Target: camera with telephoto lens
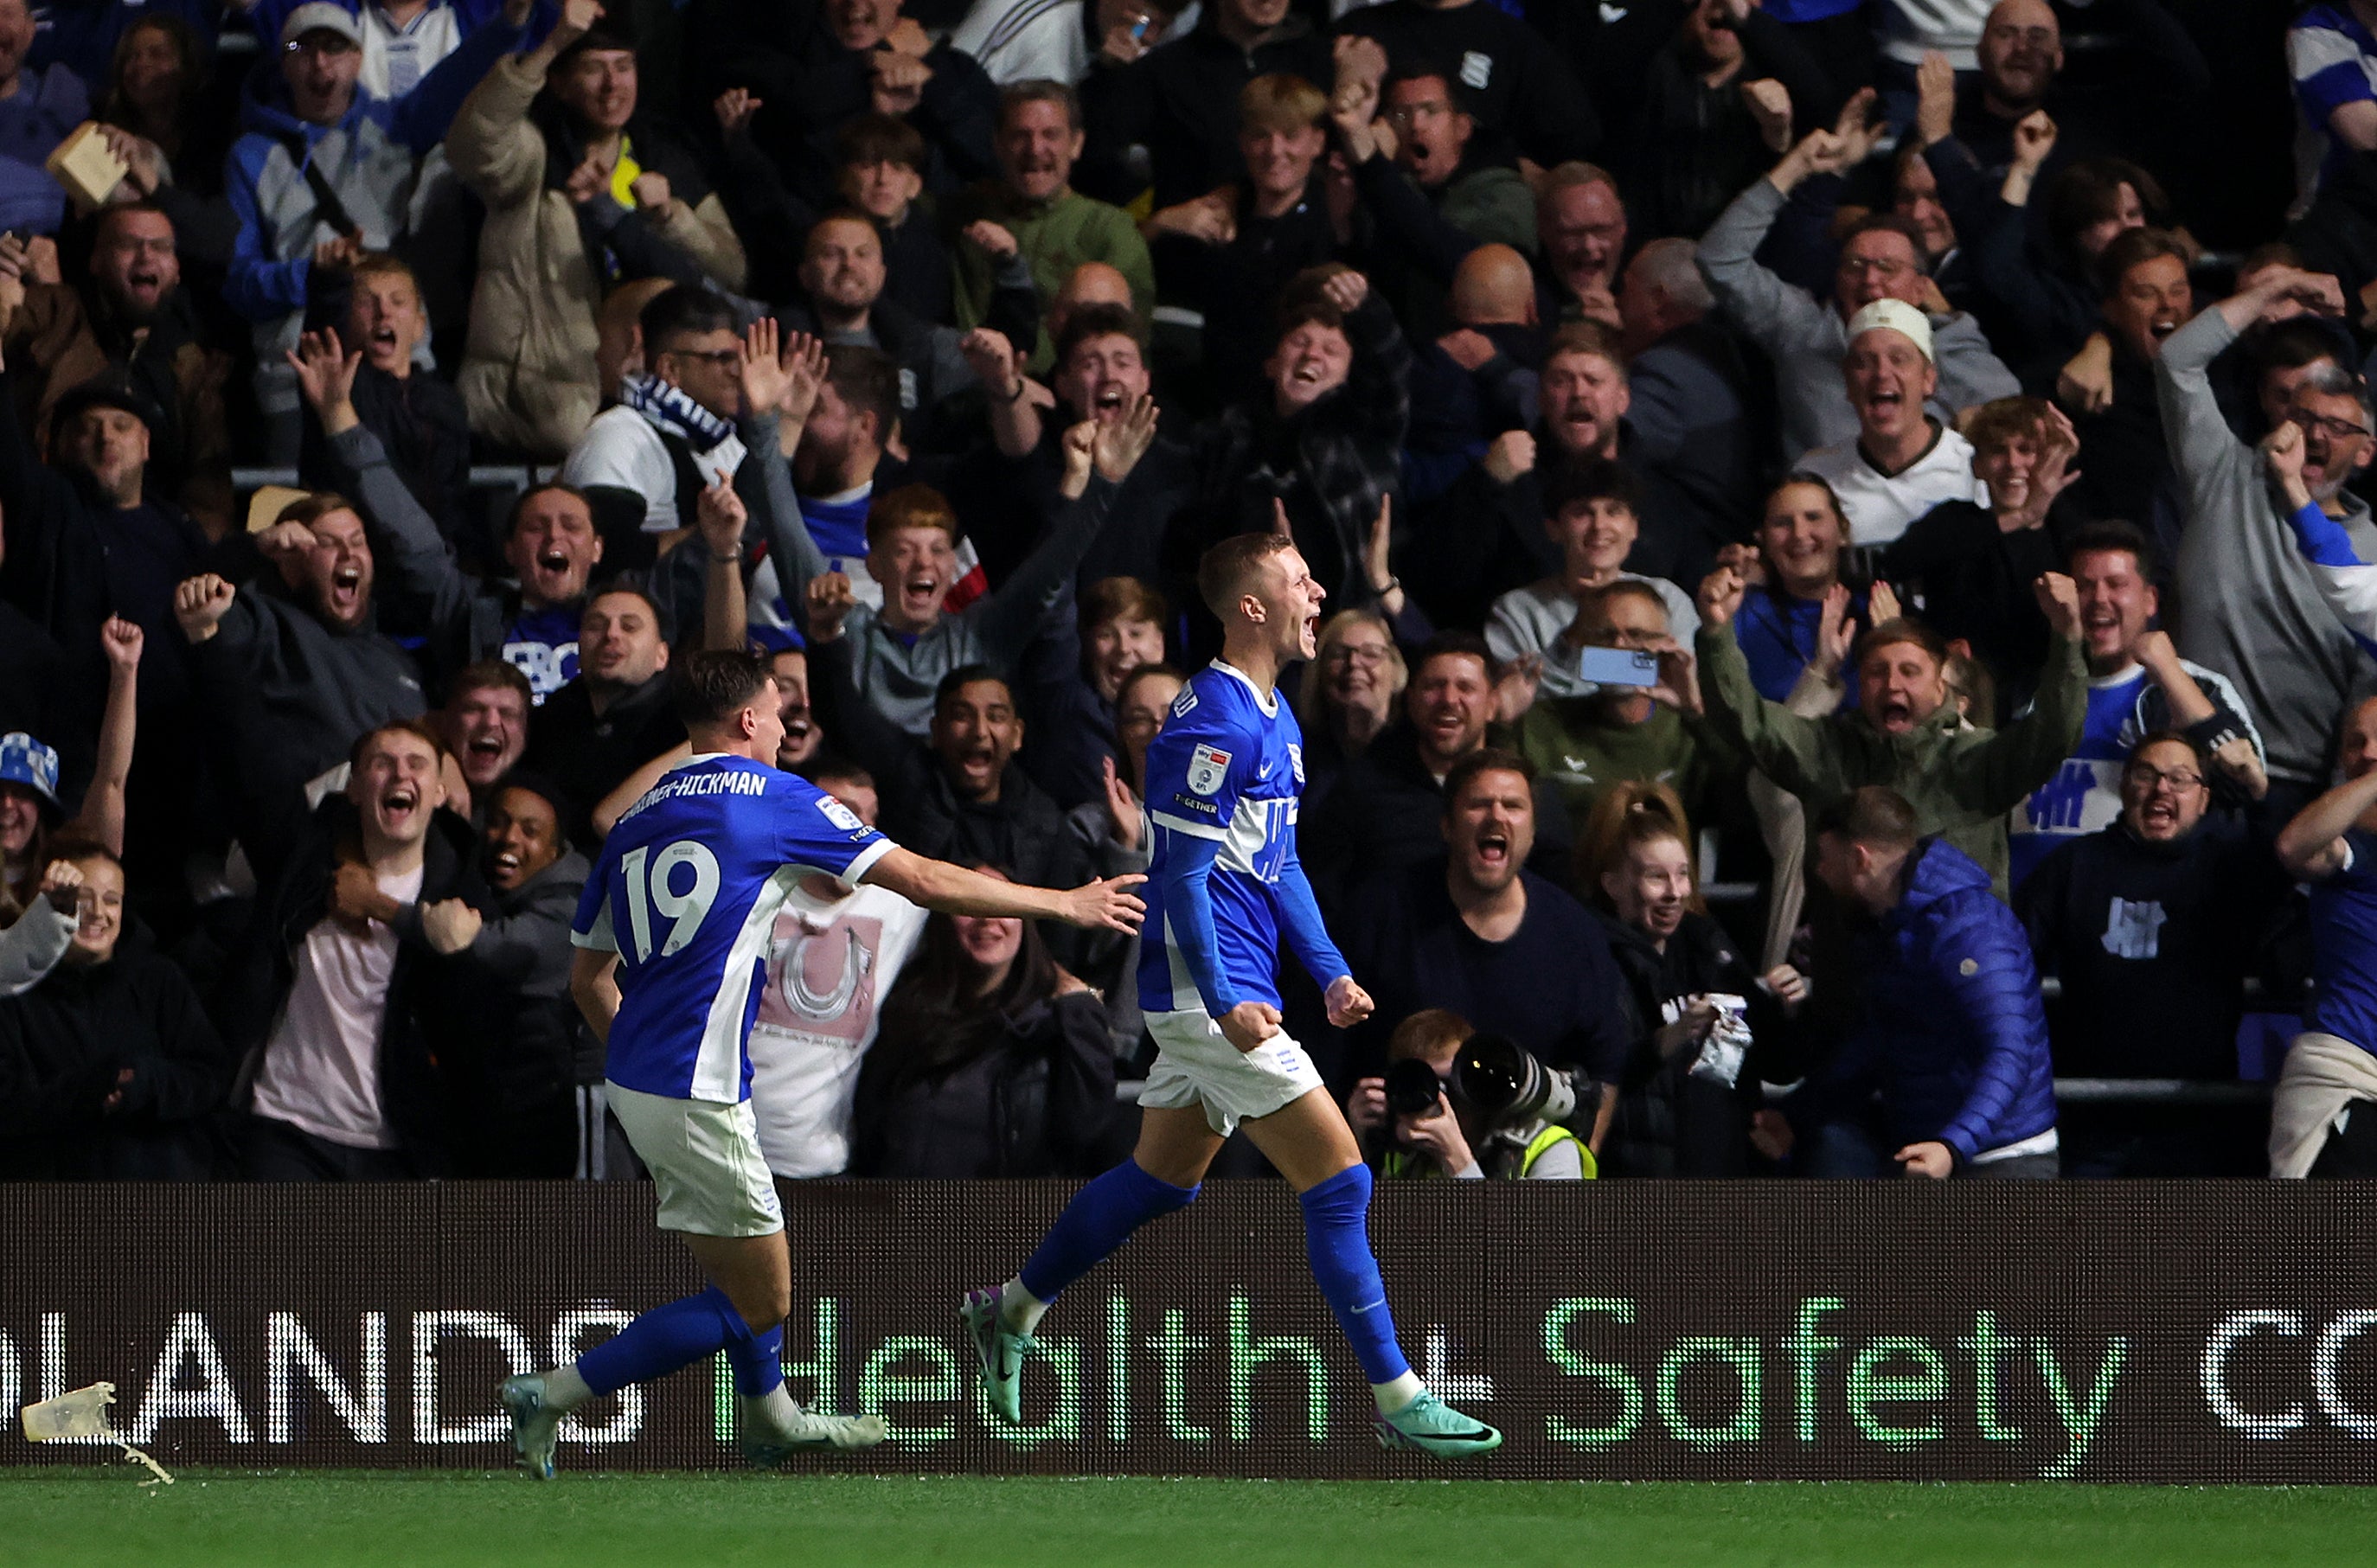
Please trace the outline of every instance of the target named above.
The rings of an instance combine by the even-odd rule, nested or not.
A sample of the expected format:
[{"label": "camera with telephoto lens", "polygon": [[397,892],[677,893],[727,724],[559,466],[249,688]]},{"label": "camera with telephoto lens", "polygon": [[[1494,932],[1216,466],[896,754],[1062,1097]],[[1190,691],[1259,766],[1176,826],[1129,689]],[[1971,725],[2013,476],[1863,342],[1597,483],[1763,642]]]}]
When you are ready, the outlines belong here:
[{"label": "camera with telephoto lens", "polygon": [[1382,1087],[1391,1115],[1423,1117],[1436,1111],[1444,1085],[1432,1065],[1421,1059],[1406,1058],[1392,1063],[1387,1069]]},{"label": "camera with telephoto lens", "polygon": [[1566,1071],[1547,1067],[1508,1036],[1483,1033],[1474,1035],[1460,1047],[1453,1066],[1452,1082],[1455,1094],[1475,1111],[1489,1127],[1499,1128],[1533,1120],[1568,1125],[1585,1101],[1588,1120],[1592,1112],[1591,1095],[1581,1095],[1577,1080]]}]

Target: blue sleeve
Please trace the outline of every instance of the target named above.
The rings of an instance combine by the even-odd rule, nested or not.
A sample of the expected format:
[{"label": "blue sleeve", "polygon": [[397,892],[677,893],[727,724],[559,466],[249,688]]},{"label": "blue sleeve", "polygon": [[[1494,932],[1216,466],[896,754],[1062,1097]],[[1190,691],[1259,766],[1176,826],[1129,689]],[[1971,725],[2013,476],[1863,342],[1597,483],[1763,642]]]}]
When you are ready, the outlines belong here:
[{"label": "blue sleeve", "polygon": [[770,802],[777,808],[780,837],[776,852],[782,863],[814,866],[853,885],[894,845],[892,841],[866,825],[837,799],[803,780],[783,774],[770,779]]},{"label": "blue sleeve", "polygon": [[305,307],[310,271],[310,253],[283,260],[273,257],[267,249],[269,227],[257,204],[257,182],[276,144],[268,137],[252,135],[236,142],[226,159],[225,194],[238,224],[223,289],[225,300],[243,316],[257,322],[271,321]]},{"label": "blue sleeve", "polygon": [[2313,564],[2331,567],[2362,566],[2345,529],[2323,512],[2314,501],[2289,514],[2287,519],[2306,558]]},{"label": "blue sleeve", "polygon": [[1276,882],[1276,899],[1284,935],[1292,950],[1324,992],[1338,978],[1351,974],[1350,966],[1330,937],[1308,877],[1302,868],[1292,834]]},{"label": "blue sleeve", "polygon": [[1937,946],[1936,967],[1953,1011],[1982,1035],[1982,1049],[1971,1088],[1954,1118],[1936,1135],[1964,1160],[2006,1141],[1997,1131],[2049,1056],[2049,1045],[2036,968],[2025,933],[2013,914],[1988,893],[1973,896],[1977,914],[1966,916]]},{"label": "blue sleeve", "polygon": [[1240,999],[1224,984],[1208,885],[1221,845],[1219,839],[1159,827],[1165,837],[1156,857],[1163,905],[1174,938],[1209,1016],[1218,1019],[1232,1010]]}]

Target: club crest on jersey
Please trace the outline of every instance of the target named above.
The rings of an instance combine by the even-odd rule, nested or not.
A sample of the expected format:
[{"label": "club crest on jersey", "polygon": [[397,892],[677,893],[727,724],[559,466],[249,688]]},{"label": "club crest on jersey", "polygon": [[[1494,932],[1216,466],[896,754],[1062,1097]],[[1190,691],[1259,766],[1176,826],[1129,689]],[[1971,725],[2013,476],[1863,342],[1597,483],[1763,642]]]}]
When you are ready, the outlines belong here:
[{"label": "club crest on jersey", "polygon": [[1225,778],[1231,759],[1231,754],[1206,743],[1199,743],[1193,750],[1187,774],[1187,783],[1193,793],[1202,796],[1212,796],[1218,792]]},{"label": "club crest on jersey", "polygon": [[818,809],[834,826],[844,832],[860,833],[866,831],[866,826],[850,809],[838,800],[824,796],[817,802]]}]

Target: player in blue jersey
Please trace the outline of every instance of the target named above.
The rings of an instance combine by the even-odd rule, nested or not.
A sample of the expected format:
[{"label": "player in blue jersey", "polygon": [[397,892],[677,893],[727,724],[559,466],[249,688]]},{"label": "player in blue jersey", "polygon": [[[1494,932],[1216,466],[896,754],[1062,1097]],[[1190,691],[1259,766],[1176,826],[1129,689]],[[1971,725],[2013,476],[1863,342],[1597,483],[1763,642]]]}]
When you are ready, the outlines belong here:
[{"label": "player in blue jersey", "polygon": [[679,1233],[711,1285],[701,1293],[651,1310],[568,1365],[507,1380],[500,1388],[518,1455],[533,1475],[551,1479],[558,1421],[582,1401],[725,1352],[737,1387],[746,1455],[770,1467],[796,1447],[860,1447],[882,1441],[883,1421],[804,1411],[789,1398],[780,1367],[782,1325],[791,1305],[791,1266],[774,1182],[758,1148],[747,1049],[777,913],[796,882],[815,873],[880,885],[919,905],[960,915],[1058,919],[1087,929],[1136,930],[1144,911],[1129,875],[1063,892],[1019,885],[902,850],[813,785],[770,766],[782,741],[781,700],[766,661],[743,652],[705,652],[682,661],[675,677],[676,705],[693,751],[624,814],[606,839],[574,923],[573,996],[607,1048],[608,1101],[654,1180],[661,1228]]},{"label": "player in blue jersey", "polygon": [[1011,1422],[1019,1418],[1018,1376],[1038,1320],[1058,1291],[1121,1245],[1141,1223],[1187,1206],[1225,1137],[1239,1125],[1300,1196],[1312,1270],[1374,1390],[1380,1442],[1443,1456],[1478,1455],[1499,1445],[1499,1432],[1451,1408],[1425,1388],[1401,1354],[1364,1223],[1372,1182],[1354,1136],[1304,1049],[1283,1032],[1273,955],[1282,935],[1325,992],[1331,1024],[1343,1028],[1368,1017],[1373,1004],[1328,936],[1296,851],[1295,832],[1304,772],[1300,729],[1276,686],[1283,667],[1313,657],[1322,589],[1287,536],[1243,535],[1216,544],[1199,564],[1199,591],[1224,624],[1223,657],[1192,678],[1146,755],[1146,803],[1156,831],[1148,929],[1139,977],[1140,1001],[1159,1051],[1141,1095],[1142,1128],[1134,1155],[1079,1193],[1015,1278],[966,1296],[960,1315],[980,1355],[991,1407]]}]

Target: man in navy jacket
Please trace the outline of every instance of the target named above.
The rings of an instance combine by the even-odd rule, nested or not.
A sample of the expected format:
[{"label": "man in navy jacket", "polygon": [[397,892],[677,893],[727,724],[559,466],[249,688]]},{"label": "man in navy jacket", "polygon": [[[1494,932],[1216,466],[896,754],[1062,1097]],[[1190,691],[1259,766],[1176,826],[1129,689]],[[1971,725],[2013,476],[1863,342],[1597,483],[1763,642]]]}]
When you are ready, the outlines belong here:
[{"label": "man in navy jacket", "polygon": [[1816,1148],[1812,1174],[1874,1175],[1887,1170],[1883,1151],[1910,1177],[1975,1176],[2050,1178],[2060,1174],[2049,1039],[2031,952],[2020,921],[1992,893],[1989,873],[1949,843],[1917,837],[1914,810],[1903,797],[1881,786],[1863,786],[1817,817],[1814,873],[1848,909],[1864,917],[1853,941],[1862,1011],[1835,1059],[1811,1087]]}]

